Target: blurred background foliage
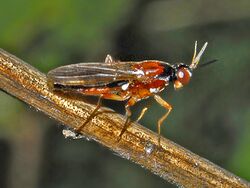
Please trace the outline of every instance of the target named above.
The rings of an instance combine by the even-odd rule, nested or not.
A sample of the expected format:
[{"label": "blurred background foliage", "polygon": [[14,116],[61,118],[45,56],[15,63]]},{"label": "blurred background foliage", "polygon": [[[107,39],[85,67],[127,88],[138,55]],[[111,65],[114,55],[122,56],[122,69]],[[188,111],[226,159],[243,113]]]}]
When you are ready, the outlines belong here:
[{"label": "blurred background foliage", "polygon": [[[250,181],[250,86],[249,82],[250,42],[250,1],[246,0],[235,1],[231,0],[192,0],[188,1],[178,0],[112,0],[100,1],[94,0],[72,1],[62,0],[46,1],[10,0],[1,2],[0,21],[0,47],[31,64],[44,72],[61,65],[82,62],[97,61],[101,62],[109,52],[117,59],[127,61],[132,60],[157,59],[173,63],[181,61],[189,64],[193,53],[194,41],[198,40],[200,46],[207,40],[209,44],[202,61],[218,58],[219,62],[196,71],[190,84],[177,93],[170,85],[162,94],[174,108],[161,133],[168,138],[245,179]],[[0,92],[0,160],[2,164],[0,174],[0,187],[45,187],[49,188],[88,187],[144,187],[173,187],[154,175],[138,166],[120,158],[96,143],[82,140],[76,140],[64,139],[61,133],[62,128],[59,124],[21,102],[2,92]],[[151,104],[151,108],[141,123],[151,129],[156,130],[155,123],[164,110],[150,99],[142,102],[133,108],[134,114],[146,104]],[[104,104],[124,114],[123,104],[119,102],[106,101]]]}]

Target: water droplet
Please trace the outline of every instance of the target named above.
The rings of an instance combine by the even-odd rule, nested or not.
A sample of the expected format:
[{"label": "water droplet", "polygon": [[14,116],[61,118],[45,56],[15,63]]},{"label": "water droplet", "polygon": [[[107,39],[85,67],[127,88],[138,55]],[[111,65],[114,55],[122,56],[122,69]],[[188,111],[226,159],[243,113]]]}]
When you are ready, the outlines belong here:
[{"label": "water droplet", "polygon": [[147,142],[144,148],[145,151],[147,155],[149,155],[153,152],[154,148],[154,145],[152,143],[148,142]]},{"label": "water droplet", "polygon": [[198,163],[196,162],[195,161],[195,166],[198,167]]}]

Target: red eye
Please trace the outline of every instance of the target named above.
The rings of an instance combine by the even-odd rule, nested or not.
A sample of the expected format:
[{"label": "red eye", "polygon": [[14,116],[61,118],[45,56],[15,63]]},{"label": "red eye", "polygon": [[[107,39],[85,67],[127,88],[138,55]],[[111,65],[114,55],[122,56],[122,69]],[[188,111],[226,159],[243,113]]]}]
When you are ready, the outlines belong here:
[{"label": "red eye", "polygon": [[186,85],[189,81],[192,75],[191,73],[187,68],[184,67],[180,68],[177,72],[177,80],[179,81],[184,85]]}]

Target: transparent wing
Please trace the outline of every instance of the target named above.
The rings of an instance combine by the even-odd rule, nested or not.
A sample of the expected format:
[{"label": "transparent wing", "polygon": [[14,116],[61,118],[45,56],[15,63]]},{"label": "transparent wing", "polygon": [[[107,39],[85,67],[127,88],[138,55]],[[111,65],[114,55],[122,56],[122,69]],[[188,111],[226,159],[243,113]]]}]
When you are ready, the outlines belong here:
[{"label": "transparent wing", "polygon": [[141,62],[125,62],[105,63],[82,63],[63,66],[52,70],[47,74],[48,80],[54,84],[54,85],[71,86],[93,87],[100,86],[104,86],[117,81],[124,81],[135,80],[139,77],[143,76],[143,71],[134,70],[133,65]]}]

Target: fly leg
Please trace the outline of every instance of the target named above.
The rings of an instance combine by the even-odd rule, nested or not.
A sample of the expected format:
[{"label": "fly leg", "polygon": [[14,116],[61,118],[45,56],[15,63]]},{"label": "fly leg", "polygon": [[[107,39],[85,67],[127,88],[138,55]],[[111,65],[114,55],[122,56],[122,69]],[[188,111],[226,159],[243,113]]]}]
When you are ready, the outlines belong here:
[{"label": "fly leg", "polygon": [[[119,141],[121,137],[128,127],[130,123],[130,119],[131,115],[130,107],[134,105],[137,101],[136,99],[131,97],[128,101],[126,105],[125,104],[126,116],[126,120],[123,128],[119,136]],[[121,96],[114,94],[104,94],[101,96],[105,99],[110,99],[118,101],[123,101],[127,99],[129,97],[125,95],[126,96]],[[110,111],[107,112],[110,113],[114,113],[116,112]],[[99,113],[103,113],[101,112],[96,112]],[[105,114],[105,111],[104,112]]]},{"label": "fly leg", "polygon": [[144,107],[141,112],[139,116],[136,121],[137,122],[141,120],[145,113],[148,109],[148,107]]},{"label": "fly leg", "polygon": [[125,106],[126,113],[125,117],[126,115],[126,120],[123,128],[119,136],[119,140],[120,140],[122,136],[129,126],[131,122],[130,118],[132,114],[130,108],[130,107],[134,105],[137,101],[135,98],[131,97],[128,101],[126,105]]},{"label": "fly leg", "polygon": [[163,122],[168,116],[170,113],[172,109],[172,106],[164,100],[158,95],[154,95],[154,98],[157,102],[158,103],[168,111],[159,119],[157,124],[158,136],[158,143],[160,146],[160,140],[161,136],[160,134],[161,130],[161,126]]},{"label": "fly leg", "polygon": [[84,126],[88,123],[98,114],[98,110],[99,110],[101,106],[101,102],[102,96],[100,96],[97,103],[96,107],[87,119],[83,124],[76,128],[75,129],[76,132],[80,132],[80,130],[84,128]]}]

